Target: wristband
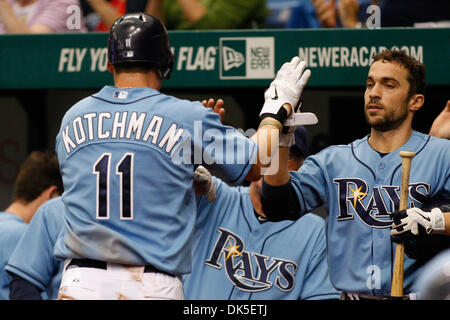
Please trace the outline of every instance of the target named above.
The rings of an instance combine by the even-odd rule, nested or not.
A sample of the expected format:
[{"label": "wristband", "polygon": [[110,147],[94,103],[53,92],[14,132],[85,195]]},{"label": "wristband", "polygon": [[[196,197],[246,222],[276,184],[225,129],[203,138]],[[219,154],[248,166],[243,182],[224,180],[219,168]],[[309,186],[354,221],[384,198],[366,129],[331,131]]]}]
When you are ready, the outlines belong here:
[{"label": "wristband", "polygon": [[280,122],[274,119],[275,120],[267,119],[263,119],[260,123],[258,127],[258,129],[266,125],[271,125],[276,126],[278,130],[281,130],[282,128],[282,126]]}]

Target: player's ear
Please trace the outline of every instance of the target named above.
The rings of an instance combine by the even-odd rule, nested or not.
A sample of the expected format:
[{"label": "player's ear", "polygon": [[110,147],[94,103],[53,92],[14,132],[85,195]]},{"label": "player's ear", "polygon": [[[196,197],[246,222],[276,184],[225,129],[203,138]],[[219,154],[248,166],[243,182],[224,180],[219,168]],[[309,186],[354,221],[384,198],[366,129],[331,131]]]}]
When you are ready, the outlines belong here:
[{"label": "player's ear", "polygon": [[425,98],[423,94],[413,94],[409,100],[409,109],[414,112],[418,111],[423,105],[424,103]]},{"label": "player's ear", "polygon": [[43,191],[42,190],[41,196],[46,200],[48,200],[61,195],[59,194],[58,190],[58,187],[55,185],[53,185],[51,186]]},{"label": "player's ear", "polygon": [[114,69],[113,65],[111,65],[108,61],[107,66],[107,68],[110,73],[114,73]]}]

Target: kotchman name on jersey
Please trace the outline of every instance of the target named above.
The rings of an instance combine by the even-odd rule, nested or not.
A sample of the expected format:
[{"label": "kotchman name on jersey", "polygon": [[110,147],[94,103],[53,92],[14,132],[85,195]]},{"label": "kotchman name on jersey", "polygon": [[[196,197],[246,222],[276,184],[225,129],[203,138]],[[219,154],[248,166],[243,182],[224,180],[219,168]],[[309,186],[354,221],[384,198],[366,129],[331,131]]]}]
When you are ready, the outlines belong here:
[{"label": "kotchman name on jersey", "polygon": [[[376,218],[388,218],[390,213],[399,210],[400,200],[400,186],[375,186],[370,194],[367,182],[362,179],[356,178],[342,178],[333,180],[337,187],[337,192],[339,207],[339,213],[336,220],[341,221],[354,219],[355,213],[367,226],[378,228],[386,228],[391,226],[393,220],[389,219],[380,220]],[[429,197],[430,191],[430,185],[424,182],[414,183],[409,185],[409,199],[412,200],[407,207],[421,206]]]},{"label": "kotchman name on jersey", "polygon": [[[209,266],[221,270],[223,269],[227,276],[234,286],[244,291],[253,292],[265,291],[274,285],[283,291],[291,291],[294,287],[295,275],[297,271],[297,264],[291,261],[278,258],[270,257],[254,252],[249,252],[244,250],[245,245],[242,239],[236,234],[219,226],[218,230],[220,234],[213,248],[210,257],[204,262]],[[271,281],[270,277],[273,272],[277,274]]]}]

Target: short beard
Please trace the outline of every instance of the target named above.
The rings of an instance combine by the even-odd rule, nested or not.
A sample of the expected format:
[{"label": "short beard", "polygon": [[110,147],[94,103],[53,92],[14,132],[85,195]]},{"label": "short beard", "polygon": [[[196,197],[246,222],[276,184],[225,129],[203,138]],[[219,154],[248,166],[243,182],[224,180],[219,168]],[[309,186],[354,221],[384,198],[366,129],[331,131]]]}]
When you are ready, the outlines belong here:
[{"label": "short beard", "polygon": [[[373,124],[369,122],[369,118],[367,112],[363,113],[365,114],[366,121],[370,127],[378,131],[384,132],[389,131],[395,129],[401,125],[407,117],[408,115],[408,108],[405,108],[401,110],[405,110],[400,115],[396,116],[394,112],[388,114],[387,113],[385,118]],[[376,101],[369,101],[366,106],[366,111],[368,105],[374,103],[379,105],[385,110],[386,110],[383,104],[380,103]]]}]

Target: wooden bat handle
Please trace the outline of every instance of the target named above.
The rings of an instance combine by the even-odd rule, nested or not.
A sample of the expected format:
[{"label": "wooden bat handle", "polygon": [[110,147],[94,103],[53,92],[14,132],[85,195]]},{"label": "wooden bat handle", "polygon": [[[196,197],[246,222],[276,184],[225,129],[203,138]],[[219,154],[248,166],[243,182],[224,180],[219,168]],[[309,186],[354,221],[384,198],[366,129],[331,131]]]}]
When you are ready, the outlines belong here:
[{"label": "wooden bat handle", "polygon": [[[399,298],[403,297],[403,290],[404,268],[404,243],[397,243],[395,252],[395,256],[393,273],[392,277],[391,296],[394,297]],[[409,189],[409,180],[411,161],[415,154],[414,152],[406,151],[400,151],[400,155],[402,158],[402,167],[401,186],[400,203],[399,210],[407,209]]]}]

